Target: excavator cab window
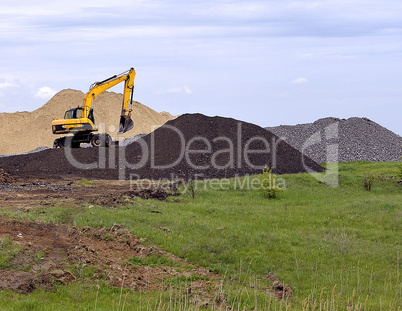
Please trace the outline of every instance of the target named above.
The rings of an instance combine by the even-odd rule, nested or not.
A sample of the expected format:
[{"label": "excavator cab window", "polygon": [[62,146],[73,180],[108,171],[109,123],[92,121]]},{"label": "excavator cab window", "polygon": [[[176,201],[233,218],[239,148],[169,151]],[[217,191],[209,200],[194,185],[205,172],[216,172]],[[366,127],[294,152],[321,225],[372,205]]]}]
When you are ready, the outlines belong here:
[{"label": "excavator cab window", "polygon": [[65,114],[64,119],[70,119],[81,118],[82,114],[82,107],[78,107],[66,111]]}]

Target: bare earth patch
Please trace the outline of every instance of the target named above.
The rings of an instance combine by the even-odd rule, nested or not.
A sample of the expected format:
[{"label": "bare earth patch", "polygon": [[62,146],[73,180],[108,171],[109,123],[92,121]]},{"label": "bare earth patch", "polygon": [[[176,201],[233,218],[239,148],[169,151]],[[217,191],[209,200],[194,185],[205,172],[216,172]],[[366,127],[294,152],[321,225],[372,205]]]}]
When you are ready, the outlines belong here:
[{"label": "bare earth patch", "polygon": [[[156,247],[152,247],[142,244],[137,237],[128,232],[121,225],[116,225],[111,228],[94,229],[89,227],[79,228],[43,223],[13,221],[1,215],[0,220],[0,238],[7,238],[21,246],[20,252],[11,259],[8,269],[0,269],[0,289],[8,288],[23,293],[28,293],[39,288],[51,289],[55,282],[67,284],[79,277],[85,267],[91,267],[93,273],[89,276],[93,280],[103,280],[108,284],[119,287],[129,288],[142,291],[159,290],[168,290],[169,280],[175,278],[187,278],[196,281],[188,281],[188,287],[197,295],[208,296],[208,290],[220,277],[204,268],[196,267],[179,258]],[[164,259],[153,264],[152,265],[154,259]]]}]

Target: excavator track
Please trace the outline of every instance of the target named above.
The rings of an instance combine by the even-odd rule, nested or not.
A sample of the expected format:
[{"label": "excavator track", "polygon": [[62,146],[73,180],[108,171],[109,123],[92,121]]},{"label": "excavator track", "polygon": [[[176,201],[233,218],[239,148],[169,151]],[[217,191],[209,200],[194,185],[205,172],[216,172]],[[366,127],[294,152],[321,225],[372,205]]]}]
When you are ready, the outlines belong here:
[{"label": "excavator track", "polygon": [[81,143],[90,143],[94,147],[108,147],[113,144],[113,140],[109,134],[105,133],[95,133],[89,132],[91,133],[78,133],[73,136],[66,136],[55,139],[53,146],[53,148],[80,148]]}]

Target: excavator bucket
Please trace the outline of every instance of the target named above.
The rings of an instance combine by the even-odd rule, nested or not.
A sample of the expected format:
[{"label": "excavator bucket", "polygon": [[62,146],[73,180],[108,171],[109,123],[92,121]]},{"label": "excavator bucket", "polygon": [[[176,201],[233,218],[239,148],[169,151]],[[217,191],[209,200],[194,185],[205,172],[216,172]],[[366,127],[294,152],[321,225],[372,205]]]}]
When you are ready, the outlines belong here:
[{"label": "excavator bucket", "polygon": [[131,118],[131,116],[125,115],[121,115],[119,127],[117,134],[122,134],[132,129],[134,125],[133,121]]}]

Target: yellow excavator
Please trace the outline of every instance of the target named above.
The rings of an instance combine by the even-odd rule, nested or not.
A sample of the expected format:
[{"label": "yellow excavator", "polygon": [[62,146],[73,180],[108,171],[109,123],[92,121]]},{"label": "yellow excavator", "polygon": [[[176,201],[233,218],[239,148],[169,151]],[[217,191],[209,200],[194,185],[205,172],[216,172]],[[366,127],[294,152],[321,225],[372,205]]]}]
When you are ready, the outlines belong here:
[{"label": "yellow excavator", "polygon": [[92,146],[97,147],[101,146],[108,147],[112,144],[112,140],[109,134],[103,133],[96,133],[98,129],[95,124],[93,109],[93,104],[96,97],[103,92],[116,85],[124,81],[124,87],[123,100],[119,126],[118,134],[124,133],[132,129],[134,125],[131,117],[134,88],[135,71],[133,68],[119,75],[115,75],[103,81],[94,83],[90,86],[90,90],[85,95],[82,107],[74,108],[66,111],[63,119],[57,119],[52,121],[52,130],[53,134],[72,134],[55,139],[53,148],[79,148],[81,143],[91,143]]}]

